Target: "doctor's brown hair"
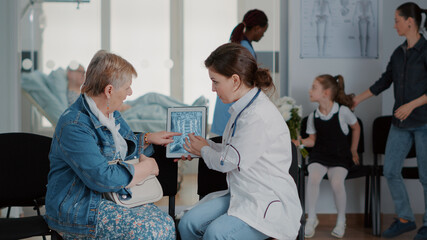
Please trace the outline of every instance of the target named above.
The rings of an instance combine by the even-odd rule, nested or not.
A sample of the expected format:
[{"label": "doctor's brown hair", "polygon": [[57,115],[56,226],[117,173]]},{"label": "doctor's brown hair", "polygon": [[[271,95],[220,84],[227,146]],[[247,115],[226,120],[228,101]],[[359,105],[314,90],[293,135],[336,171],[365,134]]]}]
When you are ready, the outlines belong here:
[{"label": "doctor's brown hair", "polygon": [[345,89],[344,84],[344,80],[342,76],[340,75],[334,76],[327,74],[323,74],[325,75],[320,75],[316,77],[316,80],[322,85],[323,89],[331,89],[332,93],[331,95],[332,99],[331,100],[348,107],[351,109],[353,105],[353,100],[354,94],[352,94],[346,95],[344,89]]},{"label": "doctor's brown hair", "polygon": [[86,72],[86,79],[80,91],[90,96],[97,96],[102,93],[107,85],[111,84],[115,88],[120,88],[123,84],[127,82],[129,76],[132,77],[136,77],[137,75],[136,71],[132,65],[127,61],[121,57],[112,53],[110,53],[104,50],[99,50],[93,57],[90,63]]},{"label": "doctor's brown hair", "polygon": [[228,78],[230,78],[233,74],[237,74],[245,85],[251,88],[256,86],[264,91],[267,91],[271,89],[275,89],[269,70],[265,68],[259,68],[254,57],[252,55],[246,48],[236,43],[228,43],[222,45],[212,52],[205,61],[205,66],[209,69]]}]

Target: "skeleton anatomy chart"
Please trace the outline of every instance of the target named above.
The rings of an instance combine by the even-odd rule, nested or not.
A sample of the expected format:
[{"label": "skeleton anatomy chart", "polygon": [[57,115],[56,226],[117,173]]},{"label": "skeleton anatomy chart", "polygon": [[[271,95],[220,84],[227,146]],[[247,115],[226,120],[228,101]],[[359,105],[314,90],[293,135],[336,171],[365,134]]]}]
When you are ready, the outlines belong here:
[{"label": "skeleton anatomy chart", "polygon": [[378,58],[378,0],[301,0],[301,58]]}]

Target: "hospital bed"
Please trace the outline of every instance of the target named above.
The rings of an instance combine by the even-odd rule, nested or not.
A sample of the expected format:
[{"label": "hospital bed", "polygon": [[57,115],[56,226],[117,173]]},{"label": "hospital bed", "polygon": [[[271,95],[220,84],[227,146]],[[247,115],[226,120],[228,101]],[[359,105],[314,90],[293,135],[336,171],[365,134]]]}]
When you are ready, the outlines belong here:
[{"label": "hospital bed", "polygon": [[[21,83],[23,96],[28,99],[31,104],[36,107],[39,112],[55,127],[61,115],[68,106],[67,99],[67,86],[66,71],[60,67],[47,75],[39,71],[35,71],[30,73],[22,73],[22,81]],[[162,94],[150,92],[134,100],[124,102],[132,106],[131,108],[121,113],[123,117],[134,132],[154,132],[166,130],[166,119],[168,107],[190,106],[168,96]],[[209,103],[207,98],[201,96],[193,102],[192,106],[204,106],[208,107]]]}]

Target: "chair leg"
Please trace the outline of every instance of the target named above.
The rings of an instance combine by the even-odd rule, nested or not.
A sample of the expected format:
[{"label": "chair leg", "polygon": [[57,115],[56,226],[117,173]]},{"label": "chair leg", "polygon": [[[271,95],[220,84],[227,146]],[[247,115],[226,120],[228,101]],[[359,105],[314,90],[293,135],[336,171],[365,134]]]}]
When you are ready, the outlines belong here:
[{"label": "chair leg", "polygon": [[301,225],[299,231],[298,240],[304,240],[305,236],[305,214],[304,211],[301,217],[301,221],[300,219]]},{"label": "chair leg", "polygon": [[[304,169],[301,168],[300,167],[298,175],[299,174],[298,178],[299,180],[298,186],[299,186],[298,192],[300,199],[301,204],[304,216],[305,216],[305,174]],[[303,160],[304,162],[304,159]]]},{"label": "chair leg", "polygon": [[365,200],[364,219],[364,226],[367,227],[372,227],[372,221],[370,221],[370,215],[373,213],[369,210],[371,209],[371,205],[370,198],[371,200],[370,181],[371,176],[370,173],[367,177],[366,175],[365,184]]},{"label": "chair leg", "polygon": [[377,170],[373,169],[372,182],[372,214],[373,212],[372,217],[373,226],[372,231],[373,231],[373,235],[376,236],[378,235],[377,230],[377,218],[376,220],[377,212],[377,188],[376,171]]},{"label": "chair leg", "polygon": [[377,230],[377,218],[376,220],[377,212],[377,196],[376,191],[377,193],[376,178],[376,173],[375,169],[372,170],[371,181],[371,209],[372,217],[372,232],[374,236],[376,236],[378,235]]},{"label": "chair leg", "polygon": [[373,191],[373,235],[378,236],[380,236],[381,232],[381,228],[380,213],[381,212],[380,207],[380,177],[379,170],[377,167],[375,170],[374,168],[373,188],[372,193]]},{"label": "chair leg", "polygon": [[174,221],[175,219],[175,196],[169,196],[169,204],[168,211],[169,215],[173,218]]},{"label": "chair leg", "polygon": [[378,170],[377,179],[377,214],[377,232],[379,237],[381,234],[381,193],[381,180],[380,176],[381,176],[379,171]]},{"label": "chair leg", "polygon": [[37,211],[37,215],[40,216],[40,211],[39,204],[35,198],[34,203],[34,208],[33,209]]},{"label": "chair leg", "polygon": [[9,206],[7,212],[6,218],[9,218],[10,217],[11,207],[12,206]]},{"label": "chair leg", "polygon": [[56,231],[52,230],[51,231],[51,240],[63,240],[62,236],[57,233]]}]

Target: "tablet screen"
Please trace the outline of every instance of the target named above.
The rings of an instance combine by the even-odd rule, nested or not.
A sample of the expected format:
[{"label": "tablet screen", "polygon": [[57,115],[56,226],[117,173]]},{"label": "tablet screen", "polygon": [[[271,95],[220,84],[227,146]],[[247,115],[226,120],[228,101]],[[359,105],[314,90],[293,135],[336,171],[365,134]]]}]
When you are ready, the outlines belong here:
[{"label": "tablet screen", "polygon": [[185,140],[188,136],[189,133],[193,133],[197,136],[201,136],[205,138],[206,134],[206,107],[174,107],[168,108],[167,127],[167,131],[183,133],[181,136],[175,136],[173,143],[168,144],[167,149],[166,156],[169,158],[179,158],[183,155],[185,156],[190,155],[193,157],[200,157],[189,153],[184,149]]}]

